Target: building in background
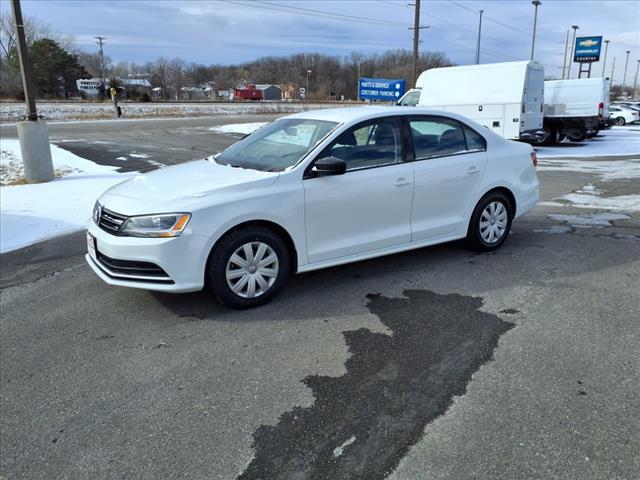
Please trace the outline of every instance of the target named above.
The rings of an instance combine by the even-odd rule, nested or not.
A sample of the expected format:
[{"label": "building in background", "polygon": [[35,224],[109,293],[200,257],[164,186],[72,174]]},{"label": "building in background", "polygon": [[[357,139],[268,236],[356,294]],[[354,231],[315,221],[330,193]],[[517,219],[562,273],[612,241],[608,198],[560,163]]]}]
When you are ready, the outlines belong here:
[{"label": "building in background", "polygon": [[282,99],[282,89],[278,85],[268,84],[256,84],[255,87],[262,92],[262,100],[267,100],[278,101]]}]

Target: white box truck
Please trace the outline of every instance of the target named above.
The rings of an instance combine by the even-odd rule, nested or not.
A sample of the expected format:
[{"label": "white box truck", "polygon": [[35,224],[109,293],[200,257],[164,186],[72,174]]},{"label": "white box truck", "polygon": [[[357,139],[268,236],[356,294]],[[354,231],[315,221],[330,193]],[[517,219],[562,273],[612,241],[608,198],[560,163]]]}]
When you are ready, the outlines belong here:
[{"label": "white box truck", "polygon": [[422,73],[417,83],[422,86],[420,96],[419,105],[431,108],[459,113],[472,119],[508,139],[531,141],[542,135],[543,119],[544,71],[543,64],[532,61],[511,62],[450,67],[430,69]]},{"label": "white box truck", "polygon": [[605,78],[584,78],[576,79],[545,81],[543,136],[538,138],[536,143],[542,145],[550,145],[567,137],[572,142],[579,142],[596,135],[600,129],[601,123],[608,119],[609,97],[609,80]]}]

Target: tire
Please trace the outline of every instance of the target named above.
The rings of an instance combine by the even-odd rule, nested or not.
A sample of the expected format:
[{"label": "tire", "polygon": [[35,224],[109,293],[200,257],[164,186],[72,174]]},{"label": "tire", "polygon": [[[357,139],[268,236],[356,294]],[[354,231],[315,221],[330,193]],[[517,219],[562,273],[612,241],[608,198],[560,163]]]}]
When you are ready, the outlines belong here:
[{"label": "tire", "polygon": [[[290,271],[290,256],[286,246],[281,237],[268,228],[259,226],[248,226],[226,233],[214,248],[209,260],[207,268],[208,279],[214,294],[221,303],[230,307],[240,309],[255,307],[266,303],[276,296],[281,289]],[[269,262],[260,265],[265,260]]]},{"label": "tire", "polygon": [[[514,213],[514,209],[510,201],[506,195],[500,192],[490,192],[481,198],[475,208],[470,221],[467,236],[467,241],[471,249],[477,251],[491,251],[500,247],[506,240],[509,234]],[[493,237],[488,229],[492,229],[500,234],[498,238]],[[503,228],[498,227],[501,220]],[[494,214],[491,213],[493,204]],[[492,221],[496,223],[488,223]]]},{"label": "tire", "polygon": [[586,138],[586,132],[582,129],[577,128],[573,128],[568,132],[567,137],[571,142],[581,142],[585,140]]},{"label": "tire", "polygon": [[625,121],[624,117],[617,117],[615,120],[615,125],[620,126],[624,126],[626,123],[626,119]]},{"label": "tire", "polygon": [[534,145],[539,146],[548,146],[552,145],[556,143],[557,136],[557,132],[555,129],[548,126],[544,126],[543,129],[545,133],[543,137],[534,141]]},{"label": "tire", "polygon": [[561,142],[566,139],[566,135],[561,133],[562,134],[559,134],[557,141],[558,143]]}]

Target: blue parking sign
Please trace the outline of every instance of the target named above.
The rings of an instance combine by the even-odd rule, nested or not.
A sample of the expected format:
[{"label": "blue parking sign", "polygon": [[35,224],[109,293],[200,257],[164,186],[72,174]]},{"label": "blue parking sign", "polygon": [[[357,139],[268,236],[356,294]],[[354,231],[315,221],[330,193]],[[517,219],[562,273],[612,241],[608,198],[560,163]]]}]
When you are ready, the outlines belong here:
[{"label": "blue parking sign", "polygon": [[405,93],[405,80],[399,79],[387,79],[365,78],[359,78],[359,91],[361,99],[369,100],[390,101],[395,102]]}]

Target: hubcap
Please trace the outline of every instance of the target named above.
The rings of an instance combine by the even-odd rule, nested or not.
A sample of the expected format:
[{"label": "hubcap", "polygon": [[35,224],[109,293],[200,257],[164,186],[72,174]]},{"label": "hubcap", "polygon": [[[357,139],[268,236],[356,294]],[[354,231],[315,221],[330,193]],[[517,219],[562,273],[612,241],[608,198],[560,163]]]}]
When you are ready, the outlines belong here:
[{"label": "hubcap", "polygon": [[229,288],[237,295],[244,298],[253,298],[261,296],[269,290],[276,280],[279,269],[278,257],[273,249],[267,244],[260,242],[249,242],[236,249],[229,259],[226,268],[226,278]]},{"label": "hubcap", "polygon": [[489,244],[494,244],[501,240],[505,233],[508,219],[507,215],[507,211],[504,205],[498,201],[494,201],[485,207],[482,213],[479,226],[482,239]]}]

